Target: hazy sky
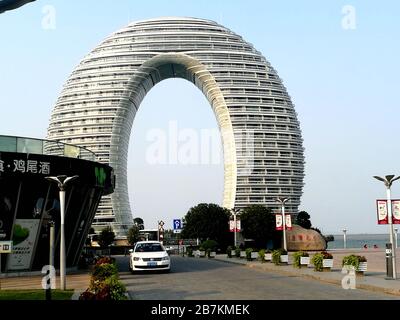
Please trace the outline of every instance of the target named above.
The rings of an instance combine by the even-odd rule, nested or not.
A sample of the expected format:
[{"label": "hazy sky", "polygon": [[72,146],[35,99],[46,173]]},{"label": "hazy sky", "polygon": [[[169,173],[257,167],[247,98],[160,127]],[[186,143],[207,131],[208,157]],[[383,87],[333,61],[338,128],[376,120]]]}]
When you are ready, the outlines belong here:
[{"label": "hazy sky", "polygon": [[[373,179],[372,175],[400,174],[399,109],[400,75],[400,2],[396,1],[220,1],[161,0],[145,1],[121,0],[39,1],[0,15],[0,134],[45,138],[51,112],[63,84],[79,61],[107,36],[132,21],[163,16],[189,16],[214,20],[236,32],[262,52],[278,72],[294,102],[303,133],[306,160],[304,193],[301,208],[311,214],[313,224],[326,233],[339,233],[344,226],[352,233],[387,233],[387,226],[377,226],[376,219],[375,199],[385,197],[384,185]],[[172,224],[172,219],[182,217],[190,207],[200,202],[212,202],[221,203],[223,186],[223,162],[205,165],[149,165],[145,156],[148,146],[147,133],[154,128],[168,128],[172,121],[181,129],[187,128],[216,130],[217,126],[212,110],[201,92],[189,82],[174,79],[159,83],[145,98],[135,120],[129,152],[129,192],[134,216],[143,217],[146,227],[154,227],[158,219],[162,219],[168,224]],[[393,197],[400,197],[400,181],[392,187]]]}]

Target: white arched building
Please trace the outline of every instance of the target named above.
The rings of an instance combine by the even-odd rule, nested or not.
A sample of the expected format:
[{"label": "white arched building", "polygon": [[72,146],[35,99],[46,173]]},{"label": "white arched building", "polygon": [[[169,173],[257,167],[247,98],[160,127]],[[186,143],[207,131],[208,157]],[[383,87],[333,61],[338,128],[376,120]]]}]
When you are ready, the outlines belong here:
[{"label": "white arched building", "polygon": [[214,112],[221,132],[224,158],[224,187],[223,206],[241,208],[253,204],[259,204],[278,209],[277,197],[282,196],[291,198],[286,207],[288,212],[296,214],[302,192],[304,173],[304,160],[301,133],[295,110],[288,94],[276,72],[265,58],[249,43],[228,29],[212,21],[193,18],[162,18],[135,22],[109,36],[82,60],[68,79],[54,108],[48,130],[48,138],[85,147],[96,153],[98,162],[108,163],[114,168],[116,176],[116,186],[114,194],[103,198],[93,225],[99,227],[112,223],[118,236],[123,236],[133,222],[128,197],[127,170],[127,158],[130,134],[135,115],[145,95],[160,81],[170,78],[183,78],[195,84],[206,96]]}]

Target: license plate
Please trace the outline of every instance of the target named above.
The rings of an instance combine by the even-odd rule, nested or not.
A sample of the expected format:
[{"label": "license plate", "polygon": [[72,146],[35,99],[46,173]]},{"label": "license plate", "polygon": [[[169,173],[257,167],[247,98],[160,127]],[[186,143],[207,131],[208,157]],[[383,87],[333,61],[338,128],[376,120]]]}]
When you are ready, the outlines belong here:
[{"label": "license plate", "polygon": [[148,262],[147,265],[150,266],[156,266],[157,264],[157,262],[151,261],[152,262]]}]

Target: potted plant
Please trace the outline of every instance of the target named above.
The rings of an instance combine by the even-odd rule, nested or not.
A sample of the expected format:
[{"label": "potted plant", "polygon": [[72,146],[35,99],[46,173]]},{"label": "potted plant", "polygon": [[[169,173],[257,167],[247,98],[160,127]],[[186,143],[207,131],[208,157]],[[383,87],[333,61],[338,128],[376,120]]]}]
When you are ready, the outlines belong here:
[{"label": "potted plant", "polygon": [[285,250],[281,250],[280,262],[284,264],[288,264],[288,252]]},{"label": "potted plant", "polygon": [[304,251],[297,251],[299,252],[295,252],[293,256],[294,258],[293,266],[297,268],[301,268],[302,265],[308,266],[308,265],[310,262],[310,258],[308,253]]},{"label": "potted plant", "polygon": [[257,259],[258,257],[258,251],[254,249],[253,249],[251,253],[251,257],[252,261],[253,259]]},{"label": "potted plant", "polygon": [[240,248],[237,247],[235,250],[235,257],[239,258],[240,256],[240,252],[241,252]]},{"label": "potted plant", "polygon": [[244,250],[240,250],[240,258],[246,258],[246,251]]},{"label": "potted plant", "polygon": [[314,266],[314,270],[319,272],[323,271],[323,261],[324,257],[322,253],[317,253],[315,254],[314,254],[311,260],[311,262]]},{"label": "potted plant", "polygon": [[200,247],[198,251],[199,251],[199,257],[205,257],[205,249],[202,247]]},{"label": "potted plant", "polygon": [[194,257],[193,250],[193,248],[191,247],[187,247],[187,249],[186,249],[188,257]]},{"label": "potted plant", "polygon": [[332,254],[331,254],[326,251],[322,251],[321,253],[323,256],[323,270],[326,271],[330,271],[333,266],[333,258]]},{"label": "potted plant", "polygon": [[282,249],[278,249],[273,251],[272,252],[272,261],[275,265],[286,264],[288,263],[288,252]]},{"label": "potted plant", "polygon": [[232,246],[228,246],[226,251],[228,258],[232,258],[233,254],[234,256],[234,251]]},{"label": "potted plant", "polygon": [[258,256],[262,264],[263,263],[265,262],[265,251],[266,250],[262,249],[258,251]]},{"label": "potted plant", "polygon": [[272,261],[275,265],[279,265],[280,263],[281,250],[277,249],[278,250],[273,250],[272,253]]},{"label": "potted plant", "polygon": [[251,248],[247,248],[245,251],[246,255],[246,259],[249,261],[253,260],[252,259],[251,255],[253,251],[253,249]]},{"label": "potted plant", "polygon": [[367,272],[367,259],[363,256],[354,255],[344,256],[342,262],[342,266],[348,269],[354,268],[357,274],[363,275],[366,270]]},{"label": "potted plant", "polygon": [[265,261],[272,261],[272,251],[269,249],[268,248],[265,252],[265,258],[264,256]]}]

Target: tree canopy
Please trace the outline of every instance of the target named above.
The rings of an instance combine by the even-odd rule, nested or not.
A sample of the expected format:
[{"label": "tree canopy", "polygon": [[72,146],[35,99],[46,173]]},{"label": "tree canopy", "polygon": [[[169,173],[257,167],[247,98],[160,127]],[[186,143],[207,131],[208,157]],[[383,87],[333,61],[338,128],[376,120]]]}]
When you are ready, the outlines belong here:
[{"label": "tree canopy", "polygon": [[296,222],[296,224],[306,229],[310,229],[312,225],[310,219],[310,215],[306,212],[304,211],[300,211],[297,215]]},{"label": "tree canopy", "polygon": [[209,204],[201,203],[196,206],[191,208],[185,216],[185,225],[181,234],[183,238],[198,238],[203,241],[208,239],[215,240],[222,248],[228,245],[233,241],[233,237],[229,230],[229,225],[230,211],[216,204]]},{"label": "tree canopy", "polygon": [[108,226],[102,230],[98,238],[98,242],[101,247],[107,247],[111,244],[112,244],[115,238],[115,234],[110,226]]},{"label": "tree canopy", "polygon": [[134,225],[135,225],[140,229],[138,230],[143,230],[144,228],[144,222],[142,218],[138,217],[137,217],[132,221],[134,221]]},{"label": "tree canopy", "polygon": [[135,225],[133,225],[128,231],[127,240],[130,245],[134,245],[138,240],[139,242],[139,230],[140,232],[139,226]]},{"label": "tree canopy", "polygon": [[272,213],[271,209],[265,207],[261,205],[253,205],[246,208],[241,211],[240,216],[242,232],[243,236],[247,239],[252,239],[255,241],[255,245],[261,248],[265,248],[269,240],[276,242],[280,237],[279,233],[275,229],[275,218]]}]

